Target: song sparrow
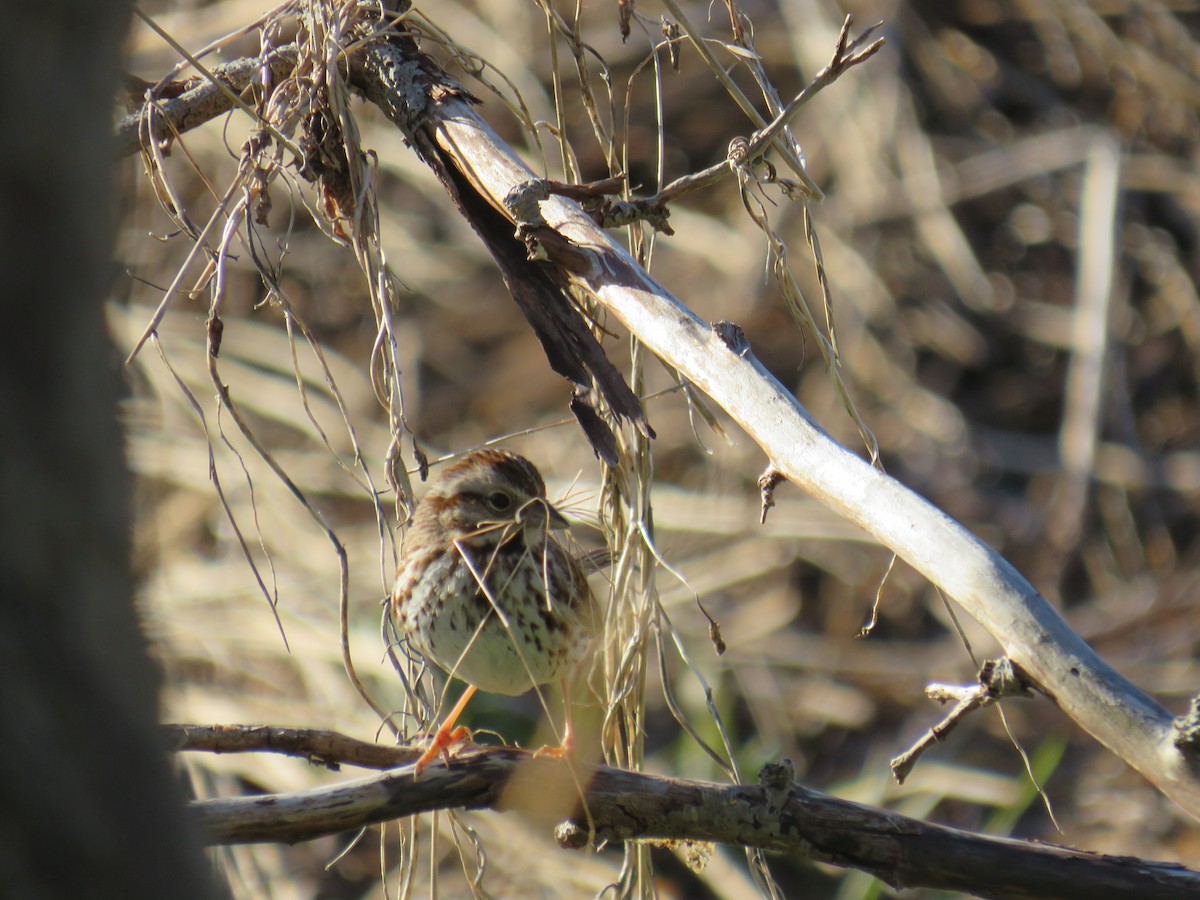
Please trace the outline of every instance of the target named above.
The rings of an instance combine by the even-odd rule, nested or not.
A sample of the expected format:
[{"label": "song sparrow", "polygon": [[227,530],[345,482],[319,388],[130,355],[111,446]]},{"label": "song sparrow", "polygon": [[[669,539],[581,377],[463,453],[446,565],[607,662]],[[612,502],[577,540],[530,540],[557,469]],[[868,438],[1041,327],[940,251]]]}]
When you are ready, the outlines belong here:
[{"label": "song sparrow", "polygon": [[[417,764],[417,772],[467,734],[465,728],[454,729],[455,721],[476,689],[513,696],[554,680],[562,681],[565,700],[567,676],[582,657],[597,628],[598,609],[582,569],[551,532],[568,526],[566,520],[546,499],[544,482],[536,467],[523,457],[507,451],[491,449],[471,453],[441,472],[418,507],[410,527],[391,602],[398,629],[417,651],[469,686],[437,732],[432,745]],[[568,702],[563,751],[569,752],[572,738]]]}]

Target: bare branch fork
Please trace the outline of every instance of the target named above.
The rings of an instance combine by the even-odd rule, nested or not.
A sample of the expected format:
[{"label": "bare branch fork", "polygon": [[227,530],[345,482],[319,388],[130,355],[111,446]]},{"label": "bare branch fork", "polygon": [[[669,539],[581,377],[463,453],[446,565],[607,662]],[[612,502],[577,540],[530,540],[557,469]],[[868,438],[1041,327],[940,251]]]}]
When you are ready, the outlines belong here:
[{"label": "bare branch fork", "polygon": [[[415,778],[411,764],[367,777],[302,792],[194,802],[191,807],[209,843],[297,842],[433,810],[459,808],[522,811],[549,823],[561,822],[555,834],[563,847],[585,847],[589,820],[599,841],[691,839],[762,848],[868,872],[894,886],[962,890],[981,896],[1058,898],[1135,896],[1190,897],[1200,890],[1200,874],[1178,865],[1088,853],[1050,845],[973,834],[830,797],[794,784],[791,763],[768,765],[759,774],[759,785],[731,785],[634,773],[604,766],[576,765],[578,783],[566,764],[514,748],[477,748],[456,756],[450,766],[434,765]],[[178,748],[230,752],[262,750],[305,756],[327,765],[341,762],[377,768],[415,759],[418,752],[360,742],[336,733],[257,726],[177,726],[170,726]],[[581,805],[575,784],[587,785]]]},{"label": "bare branch fork", "polygon": [[908,750],[891,760],[890,766],[898,783],[903,783],[923,753],[936,743],[943,741],[971,712],[994,704],[1006,697],[1027,697],[1031,695],[1018,669],[1007,659],[985,661],[979,673],[977,684],[967,687],[934,683],[926,686],[926,696],[940,703],[955,702],[954,706],[944,719],[927,730]]},{"label": "bare branch fork", "polygon": [[[737,140],[739,158],[746,164],[755,165],[780,137],[802,108],[822,90],[830,85],[849,69],[864,62],[876,54],[885,44],[885,38],[879,38],[864,47],[869,36],[882,26],[882,22],[873,24],[852,41],[849,36],[854,17],[847,15],[845,19],[831,60],[770,123],[754,133],[749,139],[742,138]],[[729,172],[731,161],[723,161],[707,169],[678,178],[656,195],[641,202],[651,207],[661,207],[699,189],[713,185]],[[821,199],[821,192],[814,185],[809,189],[817,199]]]}]

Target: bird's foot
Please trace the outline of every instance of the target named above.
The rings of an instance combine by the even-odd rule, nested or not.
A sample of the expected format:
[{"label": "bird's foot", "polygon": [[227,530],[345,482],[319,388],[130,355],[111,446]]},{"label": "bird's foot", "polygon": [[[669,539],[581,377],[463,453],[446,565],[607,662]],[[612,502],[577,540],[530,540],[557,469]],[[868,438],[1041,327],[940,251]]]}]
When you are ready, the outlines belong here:
[{"label": "bird's foot", "polygon": [[444,726],[434,734],[432,743],[416,763],[413,775],[419,776],[440,754],[448,765],[450,761],[449,749],[457,744],[471,741],[471,734],[465,726],[459,726],[451,729]]},{"label": "bird's foot", "polygon": [[574,757],[574,740],[572,732],[569,727],[563,739],[561,746],[552,746],[548,745],[541,748],[534,752],[533,758],[568,759]]}]

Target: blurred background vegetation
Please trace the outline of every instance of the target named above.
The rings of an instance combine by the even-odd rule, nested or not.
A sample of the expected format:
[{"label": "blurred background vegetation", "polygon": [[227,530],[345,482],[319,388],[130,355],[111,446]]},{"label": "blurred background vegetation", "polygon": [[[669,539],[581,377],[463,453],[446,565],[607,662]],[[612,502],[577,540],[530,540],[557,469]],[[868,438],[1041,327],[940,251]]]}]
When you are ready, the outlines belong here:
[{"label": "blurred background vegetation", "polygon": [[[842,375],[890,473],[947,511],[1005,555],[1117,669],[1178,712],[1196,691],[1200,329],[1197,270],[1200,14],[1195,3],[1103,0],[909,2],[739,1],[765,72],[786,102],[827,62],[847,11],[862,25],[883,19],[884,50],[822,93],[793,124],[813,178],[828,196],[812,209],[831,288]],[[978,714],[925,757],[904,787],[894,785],[887,763],[944,713],[922,695],[927,682],[971,683],[976,669],[937,592],[901,563],[884,583],[877,628],[860,639],[890,554],[787,485],[761,527],[756,481],[767,460],[735,427],[724,436],[692,416],[678,392],[647,400],[653,441],[656,546],[686,583],[660,571],[661,600],[711,687],[744,770],[787,756],[806,786],[956,826],[1195,865],[1200,853],[1194,823],[1042,700],[1005,705],[1013,732],[1027,751],[1062,831],[1056,831],[996,713]],[[137,548],[145,614],[170,680],[164,715],[171,722],[305,724],[372,739],[380,723],[350,687],[339,656],[337,558],[332,542],[215,407],[203,340],[209,295],[180,296],[130,373],[129,454],[139,479]],[[483,248],[433,178],[376,109],[356,105],[364,147],[375,151],[385,253],[407,293],[395,314],[408,422],[432,459],[514,433],[505,445],[531,456],[575,516],[594,519],[601,469],[567,412],[568,386],[552,372]],[[311,348],[294,345],[250,258],[229,262],[221,372],[261,440],[326,518],[350,555],[351,643],[360,673],[385,707],[399,707],[402,689],[383,658],[378,615],[394,569],[394,540],[380,531],[371,497],[338,461],[354,458],[346,425]],[[674,236],[657,238],[650,271],[704,319],[738,322],[759,357],[846,446],[867,452],[814,342],[793,318],[770,273],[764,240],[730,179],[671,208]],[[628,177],[641,196],[656,189],[660,132],[666,180],[723,160],[729,140],[753,129],[689,45],[661,75],[661,99],[646,61],[664,9],[647,1],[623,43],[615,3],[584,3],[579,31],[611,75],[618,138],[628,143]],[[380,486],[390,433],[368,373],[377,330],[357,261],[313,221],[314,197],[278,183],[262,235],[294,314],[319,342],[367,465]],[[554,64],[575,75],[534,2],[442,2],[422,10],[456,41],[503,73],[538,122],[555,121]],[[131,348],[191,247],[166,218],[139,162],[120,166],[119,285],[110,320],[122,346]],[[326,869],[351,836],[301,845],[217,851],[239,897],[382,897],[379,841],[371,835]],[[490,814],[473,817],[488,850],[487,888],[497,896],[587,896],[612,879],[620,853],[564,854],[544,831]],[[192,221],[206,222],[230,178],[248,126],[236,115],[188,134],[165,161],[171,183]],[[250,755],[187,759],[187,771],[199,795],[290,790],[342,777],[291,759]],[[258,0],[189,3],[143,5],[165,30],[193,51],[272,10]],[[669,847],[654,852],[663,896],[754,896],[742,855],[723,847],[696,873]],[[647,768],[686,777],[722,777],[677,726],[653,683],[648,690]],[[880,885],[862,876],[774,858],[770,867],[787,896],[872,897]],[[769,189],[767,211],[815,310],[822,306],[800,206]],[[483,102],[482,114],[545,175],[563,178],[552,136],[540,130],[547,160],[490,90],[451,68]],[[480,697],[471,722],[532,744],[535,702]],[[608,175],[572,81],[561,92],[567,134],[585,179]],[[1091,226],[1116,233],[1113,259],[1090,257],[1083,186],[1106,172],[1117,177],[1115,214],[1093,204]],[[153,82],[177,63],[177,54],[141,25],[128,38],[128,71]],[[447,897],[466,891],[452,841],[425,843],[422,878],[435,866]],[[209,479],[210,448],[229,507],[277,605],[288,647]],[[675,696],[702,730],[706,715],[702,685],[672,662]],[[732,40],[722,5],[685,4],[689,18],[713,41]],[[1082,267],[1113,265],[1113,283],[1090,308],[1079,301]],[[1102,359],[1100,405],[1093,415],[1071,372]],[[614,324],[604,346],[625,371],[630,365],[629,340]],[[960,621],[977,658],[995,654],[996,643],[967,620]],[[728,652],[715,655],[695,595],[720,623]],[[746,93],[759,96],[737,55],[712,45]],[[220,60],[259,52],[257,32],[228,41]],[[669,373],[649,362],[644,394],[672,387]],[[603,537],[582,524],[577,539],[594,547]]]}]

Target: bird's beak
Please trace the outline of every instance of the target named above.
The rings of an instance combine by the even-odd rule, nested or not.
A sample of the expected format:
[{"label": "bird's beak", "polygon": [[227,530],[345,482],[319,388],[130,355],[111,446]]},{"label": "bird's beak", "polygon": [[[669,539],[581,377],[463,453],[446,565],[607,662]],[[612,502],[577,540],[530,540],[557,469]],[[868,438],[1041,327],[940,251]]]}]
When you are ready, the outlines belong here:
[{"label": "bird's beak", "polygon": [[569,528],[569,522],[554,506],[545,501],[531,501],[521,512],[518,518],[527,525],[533,525],[547,528],[553,530],[561,530]]},{"label": "bird's beak", "polygon": [[549,527],[554,530],[560,530],[569,528],[569,521],[553,506],[546,503],[547,518]]}]

